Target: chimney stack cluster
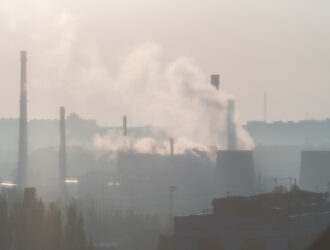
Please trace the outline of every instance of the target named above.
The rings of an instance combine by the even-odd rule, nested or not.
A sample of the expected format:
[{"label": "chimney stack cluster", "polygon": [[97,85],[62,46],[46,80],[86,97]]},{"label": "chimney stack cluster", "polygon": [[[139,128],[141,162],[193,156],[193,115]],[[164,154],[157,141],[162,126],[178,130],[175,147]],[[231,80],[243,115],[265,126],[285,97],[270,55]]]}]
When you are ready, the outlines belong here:
[{"label": "chimney stack cluster", "polygon": [[[26,51],[21,51],[20,56],[21,60],[20,69],[20,107],[19,130],[18,166],[17,177],[17,183],[21,188],[25,188],[27,184],[28,153],[28,145],[27,112],[27,90],[26,86],[27,78],[26,67],[27,55]],[[59,171],[58,169],[59,188],[61,193],[61,197],[65,198],[67,195],[65,182],[67,177],[66,136],[65,113],[65,108],[60,106],[60,123],[59,129],[60,135],[59,158]],[[233,115],[235,110],[235,103],[232,99],[228,101],[227,118],[228,140],[228,150],[236,150],[236,133]],[[211,74],[211,85],[215,87],[218,91],[220,84],[220,74]],[[123,129],[122,133],[125,138],[128,134],[127,127],[127,116],[123,115]],[[172,158],[174,155],[174,140],[171,136],[170,141],[170,154]]]}]

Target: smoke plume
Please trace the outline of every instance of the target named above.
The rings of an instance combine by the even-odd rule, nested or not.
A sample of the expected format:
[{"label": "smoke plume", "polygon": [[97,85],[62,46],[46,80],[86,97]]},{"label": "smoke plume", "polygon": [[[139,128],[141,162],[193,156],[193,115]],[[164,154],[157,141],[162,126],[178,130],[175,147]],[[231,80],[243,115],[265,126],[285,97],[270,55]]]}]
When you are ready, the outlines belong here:
[{"label": "smoke plume", "polygon": [[[109,97],[115,95],[121,97],[120,104],[131,119],[137,118],[140,122],[157,128],[176,140],[175,151],[182,154],[185,150],[195,148],[199,150],[220,149],[226,149],[227,133],[226,120],[228,99],[234,98],[222,91],[217,91],[209,82],[208,76],[190,58],[182,57],[163,63],[164,51],[160,45],[150,42],[138,46],[125,56],[121,58],[120,70],[118,76],[112,78],[112,82],[108,89]],[[94,143],[98,147],[107,147],[111,150],[128,148],[140,152],[146,152],[169,153],[169,141],[157,140],[150,138],[135,139],[131,138],[121,138],[111,133],[104,137],[97,136]],[[243,129],[236,124],[238,136],[238,149],[250,149],[253,145],[251,139]]]},{"label": "smoke plume", "polygon": [[[141,126],[150,125],[156,128],[175,140],[175,153],[183,153],[186,149],[196,148],[203,151],[213,149],[225,149],[227,140],[226,116],[228,100],[233,97],[221,91],[216,91],[209,82],[209,72],[204,73],[193,59],[185,56],[169,59],[161,45],[153,42],[145,42],[114,55],[85,33],[79,18],[64,10],[47,15],[49,10],[39,1],[33,0],[45,8],[34,14],[36,18],[43,18],[44,23],[36,23],[31,19],[25,19],[23,6],[16,5],[11,3],[0,5],[0,10],[5,20],[0,30],[5,36],[26,35],[22,40],[28,52],[28,82],[29,116],[34,118],[34,114],[53,114],[56,118],[58,106],[66,106],[68,112],[75,111],[86,117],[90,117],[108,125],[117,125],[124,113],[128,115],[129,125]],[[103,136],[95,136],[95,146],[99,149],[119,149],[127,147],[139,152],[153,152],[164,153],[169,151],[168,138],[163,140],[152,138],[125,138],[126,142],[117,135],[110,134]],[[253,142],[244,130],[236,124],[238,137],[237,148],[246,149],[253,147]],[[28,34],[21,30],[28,29]],[[104,38],[110,39],[105,33]]]}]

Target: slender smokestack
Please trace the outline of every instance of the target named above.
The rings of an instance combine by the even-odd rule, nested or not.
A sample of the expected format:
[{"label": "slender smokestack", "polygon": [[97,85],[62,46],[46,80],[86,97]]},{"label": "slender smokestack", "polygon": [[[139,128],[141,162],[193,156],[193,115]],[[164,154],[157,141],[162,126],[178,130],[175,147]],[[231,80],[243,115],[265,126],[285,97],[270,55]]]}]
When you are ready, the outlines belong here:
[{"label": "slender smokestack", "polygon": [[227,116],[227,134],[228,132],[227,139],[227,146],[228,150],[236,150],[236,129],[234,121],[235,106],[235,102],[234,100],[230,100],[228,101]]},{"label": "slender smokestack", "polygon": [[127,136],[127,117],[125,114],[123,117],[123,136]]},{"label": "slender smokestack", "polygon": [[17,184],[23,188],[27,185],[27,179],[28,157],[28,149],[27,132],[28,134],[27,127],[27,101],[26,78],[26,59],[27,61],[26,51],[21,51],[20,56],[21,63],[20,82],[20,107],[19,130],[19,140],[18,159],[17,182]]},{"label": "slender smokestack", "polygon": [[212,74],[211,77],[211,85],[212,85],[218,90],[219,90],[220,80],[220,75],[218,74]]},{"label": "slender smokestack", "polygon": [[174,155],[174,140],[172,136],[170,139],[170,154],[172,158]]},{"label": "slender smokestack", "polygon": [[60,138],[59,157],[59,184],[60,194],[63,199],[66,199],[67,192],[66,191],[66,183],[65,185],[67,167],[66,160],[66,135],[65,116],[65,109],[64,107],[60,107]]},{"label": "slender smokestack", "polygon": [[267,120],[267,94],[268,93],[264,92],[264,121],[266,124]]}]

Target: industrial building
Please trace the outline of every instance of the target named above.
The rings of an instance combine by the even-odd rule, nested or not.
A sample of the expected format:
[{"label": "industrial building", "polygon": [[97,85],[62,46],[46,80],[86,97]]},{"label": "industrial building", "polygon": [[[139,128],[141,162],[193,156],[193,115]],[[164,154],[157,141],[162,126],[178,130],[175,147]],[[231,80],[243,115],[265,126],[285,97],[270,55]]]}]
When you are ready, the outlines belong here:
[{"label": "industrial building", "polygon": [[145,154],[130,152],[119,152],[117,160],[117,174],[120,184],[121,195],[127,198],[122,200],[125,202],[125,207],[131,208],[138,211],[143,211],[151,213],[161,213],[166,219],[170,212],[169,210],[170,194],[169,189],[171,186],[176,188],[174,195],[174,207],[175,213],[184,213],[191,210],[198,211],[209,207],[209,200],[217,195],[216,184],[217,180],[215,174],[214,164],[210,161],[195,154],[189,152],[180,155],[172,154],[165,155],[155,154]]},{"label": "industrial building", "polygon": [[321,194],[303,191],[296,189],[294,191],[285,193],[270,193],[247,197],[238,196],[234,197],[229,197],[213,200],[213,212],[211,213],[176,217],[174,238],[175,242],[175,250],[258,250],[286,250],[290,249],[301,250],[306,249],[328,226],[330,222],[330,207],[328,202],[324,200]]},{"label": "industrial building", "polygon": [[216,167],[218,180],[218,184],[219,196],[234,195],[251,195],[255,193],[255,179],[254,166],[253,151],[243,150],[230,150],[226,151],[218,151],[217,154]]},{"label": "industrial building", "polygon": [[329,193],[330,183],[330,151],[301,151],[301,158],[300,181],[300,186],[304,189],[308,190],[323,191],[326,186]]}]

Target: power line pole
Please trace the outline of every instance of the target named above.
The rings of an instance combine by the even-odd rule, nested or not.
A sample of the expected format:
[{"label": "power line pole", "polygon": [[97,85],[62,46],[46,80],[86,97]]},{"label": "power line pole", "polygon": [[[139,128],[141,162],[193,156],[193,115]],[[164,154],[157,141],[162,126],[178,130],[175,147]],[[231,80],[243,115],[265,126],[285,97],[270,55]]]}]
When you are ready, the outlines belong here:
[{"label": "power line pole", "polygon": [[265,184],[261,184],[261,174],[259,170],[258,181],[258,193],[260,194],[265,190],[261,189],[264,185]]}]

